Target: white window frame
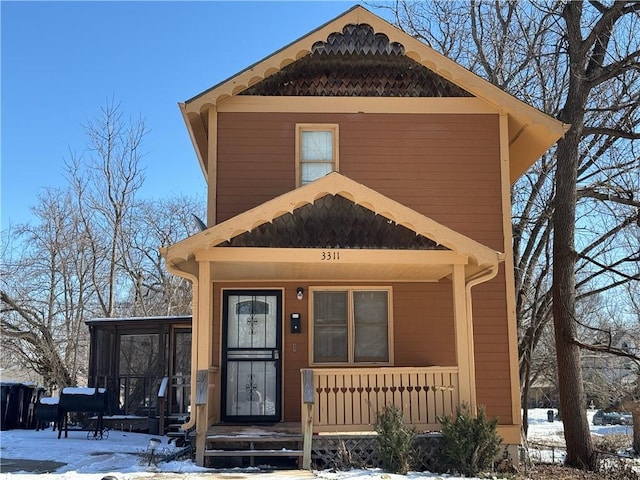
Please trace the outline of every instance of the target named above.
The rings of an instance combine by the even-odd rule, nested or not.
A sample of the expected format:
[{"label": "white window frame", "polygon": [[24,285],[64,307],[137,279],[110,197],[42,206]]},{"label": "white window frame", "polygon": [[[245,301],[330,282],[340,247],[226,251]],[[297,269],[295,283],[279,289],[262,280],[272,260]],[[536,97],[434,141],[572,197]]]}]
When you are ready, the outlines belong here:
[{"label": "white window frame", "polygon": [[[309,365],[314,366],[368,366],[383,365],[392,366],[394,362],[393,339],[393,319],[392,315],[393,309],[393,294],[392,287],[388,286],[337,286],[325,287],[319,286],[309,288],[309,340]],[[384,362],[357,362],[354,360],[355,356],[355,326],[353,292],[382,291],[387,292],[387,343],[388,361]],[[315,362],[315,343],[314,294],[317,292],[347,292],[347,330],[348,338],[347,340],[348,354],[346,362]]]},{"label": "white window frame", "polygon": [[328,131],[332,133],[332,151],[333,155],[332,162],[332,171],[335,172],[339,171],[339,129],[338,124],[296,124],[295,147],[295,165],[296,187],[302,186],[302,133],[312,131]]}]

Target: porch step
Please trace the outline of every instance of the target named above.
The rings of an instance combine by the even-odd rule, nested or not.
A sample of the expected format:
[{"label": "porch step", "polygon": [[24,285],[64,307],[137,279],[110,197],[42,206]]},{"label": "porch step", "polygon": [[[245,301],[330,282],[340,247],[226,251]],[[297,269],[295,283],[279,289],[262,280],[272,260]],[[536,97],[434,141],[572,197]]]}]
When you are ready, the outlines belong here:
[{"label": "porch step", "polygon": [[240,434],[242,435],[225,434],[207,435],[207,443],[219,443],[228,442],[232,443],[271,442],[283,443],[290,442],[299,442],[303,441],[303,434],[289,434],[275,433],[268,435],[256,435]]},{"label": "porch step", "polygon": [[260,457],[273,456],[296,457],[303,457],[303,450],[267,450],[252,450],[204,450],[204,456],[213,457],[237,456],[246,457]]},{"label": "porch step", "polygon": [[206,447],[204,451],[204,456],[222,458],[227,457],[248,458],[251,466],[253,466],[255,457],[265,457],[296,458],[299,466],[303,455],[302,444],[303,438],[302,434],[277,432],[259,433],[245,431],[244,432],[230,433],[208,434],[206,440]]}]

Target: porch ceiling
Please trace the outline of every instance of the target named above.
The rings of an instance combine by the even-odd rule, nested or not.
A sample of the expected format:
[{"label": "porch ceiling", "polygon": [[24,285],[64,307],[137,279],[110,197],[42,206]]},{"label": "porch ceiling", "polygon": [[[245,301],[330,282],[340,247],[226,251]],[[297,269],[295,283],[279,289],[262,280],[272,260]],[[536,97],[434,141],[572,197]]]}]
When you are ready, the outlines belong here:
[{"label": "porch ceiling", "polygon": [[448,251],[405,251],[393,250],[311,249],[307,248],[295,249],[291,248],[279,249],[218,247],[197,255],[196,261],[211,261],[211,276],[213,281],[332,281],[436,282],[450,275],[454,264],[466,265],[468,277],[481,270],[476,266],[467,264],[467,258]]},{"label": "porch ceiling", "polygon": [[309,268],[306,264],[294,263],[279,264],[272,262],[262,263],[258,269],[251,265],[227,262],[215,264],[212,269],[212,281],[330,281],[334,282],[347,281],[351,282],[355,281],[416,282],[435,282],[448,276],[451,272],[451,266],[431,266],[427,268],[422,268],[415,266],[392,264],[394,265],[375,266],[363,264],[337,267],[326,265],[320,265]]}]

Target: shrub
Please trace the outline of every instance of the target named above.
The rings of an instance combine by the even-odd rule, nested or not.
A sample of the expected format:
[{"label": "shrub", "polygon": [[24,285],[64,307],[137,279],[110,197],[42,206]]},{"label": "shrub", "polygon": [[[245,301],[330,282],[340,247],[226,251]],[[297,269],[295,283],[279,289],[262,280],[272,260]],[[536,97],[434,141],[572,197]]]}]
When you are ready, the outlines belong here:
[{"label": "shrub", "polygon": [[473,416],[466,405],[457,408],[455,419],[448,416],[439,417],[438,420],[441,424],[444,443],[444,453],[447,464],[450,468],[466,476],[477,476],[478,473],[491,469],[492,463],[499,453],[502,440],[497,433],[497,417],[491,420],[487,419],[483,405],[479,406],[477,416]]},{"label": "shrub", "polygon": [[404,422],[402,411],[397,407],[392,405],[384,408],[382,412],[378,412],[375,425],[375,429],[378,434],[377,439],[380,458],[383,468],[391,473],[400,474],[405,475],[410,469],[414,460],[414,442],[416,434],[414,429],[406,425]]}]

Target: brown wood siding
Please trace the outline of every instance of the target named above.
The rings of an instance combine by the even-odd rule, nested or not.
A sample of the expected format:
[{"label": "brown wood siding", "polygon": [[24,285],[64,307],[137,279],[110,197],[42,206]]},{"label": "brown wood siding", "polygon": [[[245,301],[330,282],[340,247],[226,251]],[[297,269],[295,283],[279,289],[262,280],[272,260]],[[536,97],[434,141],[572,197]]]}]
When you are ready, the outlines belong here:
[{"label": "brown wood siding", "polygon": [[[220,222],[295,188],[295,123],[327,123],[339,125],[339,172],[495,250],[503,251],[502,217],[499,150],[499,120],[497,115],[413,114],[310,114],[288,113],[219,113],[218,154],[217,217]],[[446,284],[394,284],[394,318],[395,366],[455,364],[455,347],[452,321],[440,322],[440,318],[452,318],[450,287]],[[474,341],[476,357],[477,402],[486,406],[489,416],[498,416],[501,424],[512,421],[506,302],[504,275],[502,270],[495,280],[473,288]],[[295,298],[296,284],[286,284],[283,348],[285,384],[284,388],[283,421],[299,421],[299,369],[308,366],[308,313]],[[288,317],[293,311],[303,314],[303,332],[297,335],[288,334]],[[298,352],[292,353],[294,342]],[[216,302],[220,298],[217,287]],[[219,322],[214,331],[219,332]]]},{"label": "brown wood siding", "polygon": [[510,366],[508,346],[508,330],[506,312],[506,295],[503,263],[498,274],[492,281],[477,286],[472,289],[473,309],[474,342],[476,362],[476,379],[477,403],[486,406],[487,414],[491,417],[497,416],[502,424],[508,424],[512,422],[511,399],[510,393],[511,385]]},{"label": "brown wood siding", "polygon": [[295,117],[274,114],[279,118],[270,119],[273,114],[266,115],[230,113],[219,113],[218,122],[217,221],[221,222],[295,188]]},{"label": "brown wood siding", "polygon": [[456,365],[455,339],[453,319],[453,302],[450,282],[445,281],[438,283],[412,284],[395,284],[394,289],[394,338],[395,366],[449,366]]},{"label": "brown wood siding", "polygon": [[218,147],[217,218],[222,221],[295,188],[295,123],[334,123],[339,125],[339,169],[342,174],[430,217],[435,220],[496,250],[503,250],[500,177],[498,116],[481,114],[459,115],[449,114],[311,114],[281,113],[219,113]]}]

